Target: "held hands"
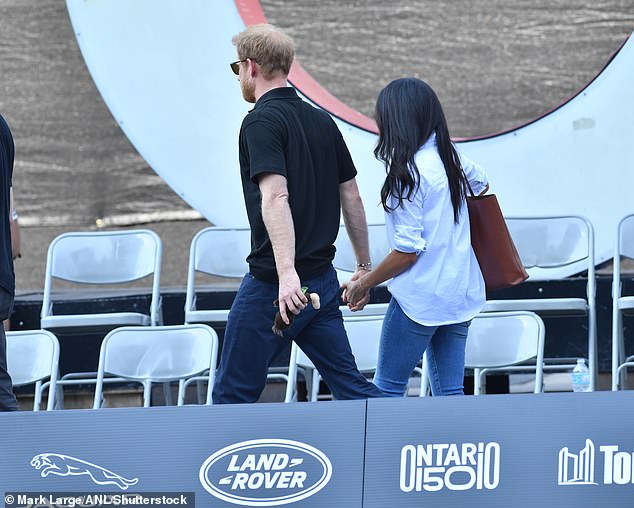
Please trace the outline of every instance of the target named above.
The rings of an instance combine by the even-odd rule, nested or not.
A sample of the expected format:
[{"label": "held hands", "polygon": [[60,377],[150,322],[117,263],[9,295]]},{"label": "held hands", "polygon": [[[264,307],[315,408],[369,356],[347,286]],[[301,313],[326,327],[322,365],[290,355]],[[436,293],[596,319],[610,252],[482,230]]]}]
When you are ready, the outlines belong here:
[{"label": "held hands", "polygon": [[366,283],[365,279],[368,273],[368,269],[358,269],[349,281],[343,283],[341,287],[345,289],[342,296],[344,303],[347,303],[351,311],[358,311],[363,309],[370,299],[370,288]]}]

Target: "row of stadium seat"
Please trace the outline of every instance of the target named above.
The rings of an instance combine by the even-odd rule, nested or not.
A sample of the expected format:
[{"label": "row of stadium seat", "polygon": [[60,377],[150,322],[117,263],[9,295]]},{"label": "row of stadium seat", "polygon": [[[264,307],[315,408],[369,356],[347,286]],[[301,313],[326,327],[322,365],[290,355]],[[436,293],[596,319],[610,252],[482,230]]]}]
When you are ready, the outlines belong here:
[{"label": "row of stadium seat", "polygon": [[[151,230],[129,230],[123,231],[77,232],[62,234],[51,242],[48,252],[40,328],[52,331],[95,328],[107,331],[123,326],[139,326],[156,327],[162,325],[160,274],[162,247],[160,238]],[[587,272],[586,298],[547,298],[488,300],[483,313],[529,311],[545,316],[586,316],[588,323],[588,354],[592,389],[596,387],[597,364],[594,252],[594,235],[592,225],[584,217],[559,217],[508,218],[507,223],[531,280],[552,280],[559,269],[573,265]],[[209,227],[197,233],[191,243],[185,301],[185,324],[226,322],[229,309],[201,309],[197,304],[196,292],[201,275],[225,277],[240,277],[249,270],[245,260],[250,248],[250,233],[248,229]],[[60,314],[55,312],[54,281],[60,279],[72,283],[97,285],[101,287],[135,281],[148,277],[152,279],[149,311],[110,312],[90,314]],[[620,221],[615,248],[613,292],[613,354],[612,389],[619,389],[629,366],[634,366],[634,358],[625,355],[622,315],[634,312],[634,296],[622,295],[620,260],[622,256],[634,258],[634,214]],[[334,263],[343,281],[355,271],[356,261],[350,242],[343,227],[336,242],[337,252]],[[384,225],[369,225],[372,259],[376,262],[384,257],[389,251]],[[570,370],[574,364],[573,359],[562,362],[559,358],[557,362],[544,361],[544,370]],[[384,312],[385,305],[353,314],[341,307],[345,318],[361,317]],[[81,373],[59,380],[59,384],[78,384],[75,380],[91,378],[91,373]],[[278,377],[288,380],[285,373],[276,373]]]}]

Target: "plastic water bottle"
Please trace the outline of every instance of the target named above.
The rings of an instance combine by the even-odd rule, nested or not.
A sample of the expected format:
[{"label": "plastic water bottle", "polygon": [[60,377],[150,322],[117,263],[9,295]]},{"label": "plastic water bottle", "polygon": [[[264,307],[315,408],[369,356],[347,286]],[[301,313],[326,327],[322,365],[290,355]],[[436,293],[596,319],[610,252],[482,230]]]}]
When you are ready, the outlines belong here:
[{"label": "plastic water bottle", "polygon": [[586,392],[590,391],[590,377],[589,370],[585,363],[585,359],[578,359],[577,364],[574,368],[572,372],[572,387],[574,392]]}]

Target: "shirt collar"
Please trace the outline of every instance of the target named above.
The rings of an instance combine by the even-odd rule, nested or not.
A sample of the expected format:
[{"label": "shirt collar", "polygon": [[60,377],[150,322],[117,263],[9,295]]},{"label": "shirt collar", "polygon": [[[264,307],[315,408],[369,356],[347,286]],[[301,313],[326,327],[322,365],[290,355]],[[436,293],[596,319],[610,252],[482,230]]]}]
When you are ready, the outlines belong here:
[{"label": "shirt collar", "polygon": [[257,109],[259,107],[270,100],[279,99],[300,99],[294,87],[289,86],[287,87],[280,87],[272,89],[262,95],[256,103],[253,109]]}]

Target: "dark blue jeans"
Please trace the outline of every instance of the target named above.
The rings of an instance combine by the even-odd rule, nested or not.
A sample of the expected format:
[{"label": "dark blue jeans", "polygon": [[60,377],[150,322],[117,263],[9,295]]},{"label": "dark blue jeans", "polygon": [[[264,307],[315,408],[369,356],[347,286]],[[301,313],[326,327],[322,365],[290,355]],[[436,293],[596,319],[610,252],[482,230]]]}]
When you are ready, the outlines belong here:
[{"label": "dark blue jeans", "polygon": [[14,411],[18,410],[17,401],[12,389],[12,382],[7,370],[6,343],[6,338],[2,322],[10,316],[13,304],[13,295],[0,286],[0,411]]},{"label": "dark blue jeans", "polygon": [[268,368],[275,356],[293,340],[297,343],[315,365],[336,399],[357,399],[384,396],[381,392],[358,371],[344,327],[338,299],[339,285],[335,271],[332,267],[318,277],[302,281],[302,285],[308,287],[309,292],[319,293],[322,307],[317,311],[309,305],[295,317],[291,326],[284,331],[284,336],[280,337],[271,331],[277,309],[273,304],[278,295],[278,285],[261,281],[248,274],[244,278],[231,308],[225,333],[222,353],[213,393],[213,403],[240,403],[257,402],[265,386]]}]

